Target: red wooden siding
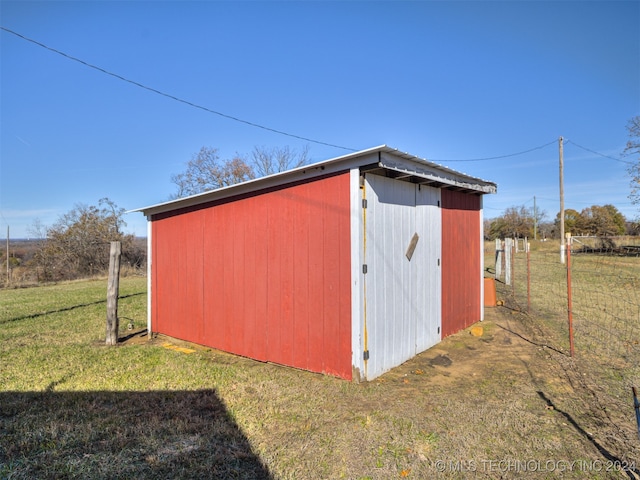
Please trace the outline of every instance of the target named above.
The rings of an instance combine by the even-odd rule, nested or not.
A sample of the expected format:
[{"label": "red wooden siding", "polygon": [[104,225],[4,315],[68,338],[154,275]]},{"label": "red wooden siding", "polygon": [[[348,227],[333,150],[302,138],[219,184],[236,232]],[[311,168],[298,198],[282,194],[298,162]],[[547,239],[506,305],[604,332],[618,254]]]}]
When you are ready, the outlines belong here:
[{"label": "red wooden siding", "polygon": [[[189,338],[196,342],[203,340],[203,325],[195,325],[190,318],[203,316],[202,304],[203,294],[201,287],[203,275],[202,268],[202,227],[185,216],[173,217],[171,226],[166,222],[153,225],[152,240],[153,258],[152,265],[162,265],[162,274],[154,271],[152,275],[152,292],[161,292],[152,296],[152,311],[164,313],[153,318],[153,330],[180,338]],[[190,305],[175,301],[176,298],[190,298]],[[189,282],[185,282],[184,278],[189,278]]]},{"label": "red wooden siding", "polygon": [[443,189],[441,193],[442,213],[442,338],[459,331],[480,320],[481,316],[480,273],[481,269],[480,248],[480,210],[481,200],[479,196]]},{"label": "red wooden siding", "polygon": [[153,219],[152,323],[154,331],[241,355],[350,379],[352,374],[351,357],[351,301],[349,172],[288,186],[174,215],[159,215]]}]

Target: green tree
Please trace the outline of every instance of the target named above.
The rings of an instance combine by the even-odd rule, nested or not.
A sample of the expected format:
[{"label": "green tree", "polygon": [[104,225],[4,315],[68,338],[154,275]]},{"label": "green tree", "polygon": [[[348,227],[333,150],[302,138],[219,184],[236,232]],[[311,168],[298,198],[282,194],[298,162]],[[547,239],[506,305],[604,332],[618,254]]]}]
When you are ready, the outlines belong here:
[{"label": "green tree", "polygon": [[[573,209],[565,209],[565,232],[574,234],[575,235],[579,233],[578,229],[582,222],[582,218],[580,213]],[[559,238],[560,232],[560,212],[558,212],[555,219],[554,224],[554,236]]]},{"label": "green tree", "polygon": [[627,222],[625,216],[614,206],[610,204],[606,204],[603,208],[607,210],[612,220],[616,230],[616,235],[625,235],[627,227],[626,224]]},{"label": "green tree", "polygon": [[620,235],[624,234],[626,230],[626,219],[618,210],[615,206],[609,204],[604,206],[598,206],[596,205],[583,209],[580,214],[581,219],[577,226],[578,230],[589,235],[601,237]]}]

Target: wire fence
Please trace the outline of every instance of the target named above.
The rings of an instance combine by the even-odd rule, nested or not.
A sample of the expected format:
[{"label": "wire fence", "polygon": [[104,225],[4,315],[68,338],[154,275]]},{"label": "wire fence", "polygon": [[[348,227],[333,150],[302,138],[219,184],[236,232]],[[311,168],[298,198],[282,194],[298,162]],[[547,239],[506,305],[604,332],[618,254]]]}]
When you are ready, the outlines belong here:
[{"label": "wire fence", "polygon": [[[524,318],[539,330],[538,340],[567,357],[573,368],[579,370],[581,381],[589,386],[594,397],[587,401],[596,402],[602,411],[634,412],[633,387],[640,389],[640,237],[571,237],[563,256],[558,242],[533,242],[531,246],[526,240],[509,239],[497,241],[492,253],[494,263],[488,268],[494,274],[500,298],[506,308],[525,314]],[[633,440],[639,446],[640,424]]]}]

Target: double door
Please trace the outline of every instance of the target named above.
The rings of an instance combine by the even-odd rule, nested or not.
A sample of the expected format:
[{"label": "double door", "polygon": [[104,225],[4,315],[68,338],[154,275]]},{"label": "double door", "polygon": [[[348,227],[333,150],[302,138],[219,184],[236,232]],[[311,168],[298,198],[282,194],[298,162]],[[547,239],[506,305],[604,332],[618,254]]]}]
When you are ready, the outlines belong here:
[{"label": "double door", "polygon": [[363,257],[365,262],[363,281],[365,308],[365,333],[363,337],[365,356],[365,376],[369,379],[374,378],[436,344],[441,340],[441,275],[440,271],[441,237],[440,189],[392,179],[372,174],[365,174],[363,185]]}]

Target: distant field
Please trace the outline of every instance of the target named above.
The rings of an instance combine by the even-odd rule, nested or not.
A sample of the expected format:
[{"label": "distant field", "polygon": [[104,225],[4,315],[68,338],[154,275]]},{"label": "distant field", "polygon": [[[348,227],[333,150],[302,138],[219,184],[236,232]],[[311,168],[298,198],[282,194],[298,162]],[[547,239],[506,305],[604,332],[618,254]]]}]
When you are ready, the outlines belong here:
[{"label": "distant field", "polygon": [[[36,264],[35,259],[36,253],[43,247],[45,240],[39,239],[10,239],[9,246],[10,271],[8,276],[6,269],[6,238],[1,242],[0,255],[0,288],[8,286],[13,287],[36,286],[41,280],[42,272]],[[146,251],[146,245],[147,239],[144,237],[136,237],[133,242],[136,251],[140,252],[141,260],[139,266],[133,266],[129,264],[123,258],[121,266],[121,275],[137,275],[145,273]]]},{"label": "distant field", "polygon": [[[526,477],[537,479],[556,478],[561,470],[563,478],[628,478],[639,460],[637,443],[625,443],[627,432],[634,433],[633,417],[584,408],[575,398],[590,399],[590,391],[568,357],[541,345],[542,330],[533,327],[531,320],[504,308],[488,309],[480,337],[463,331],[372,382],[359,384],[270,364],[265,364],[166,338],[131,337],[116,347],[104,346],[106,278],[34,288],[0,290],[0,478],[109,478],[271,478],[275,479],[504,478]],[[132,320],[137,330],[146,326],[146,279],[123,277],[120,292],[121,339],[130,336],[126,323]],[[610,436],[615,421],[617,441]]]}]

